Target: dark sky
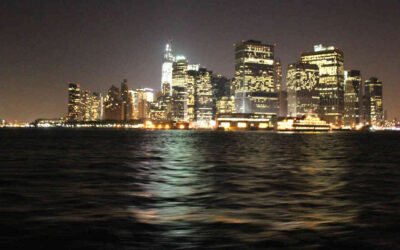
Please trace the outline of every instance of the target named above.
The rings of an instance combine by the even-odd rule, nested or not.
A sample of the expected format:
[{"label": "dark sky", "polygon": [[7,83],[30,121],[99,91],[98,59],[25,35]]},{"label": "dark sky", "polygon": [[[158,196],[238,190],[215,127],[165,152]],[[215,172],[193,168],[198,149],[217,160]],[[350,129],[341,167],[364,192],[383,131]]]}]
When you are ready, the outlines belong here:
[{"label": "dark sky", "polygon": [[388,110],[389,118],[396,116],[400,118],[400,103],[398,99],[400,91],[400,2],[387,0],[373,1],[323,1],[288,1],[284,0],[270,1],[204,1],[163,1],[159,0],[127,1],[56,1],[12,1],[2,0],[0,4],[0,118],[11,120],[31,121],[37,118],[53,118],[65,115],[67,107],[67,81],[78,82],[84,88],[105,93],[112,83],[119,85],[123,78],[127,78],[130,87],[151,87],[158,90],[160,85],[162,53],[166,42],[172,38],[173,54],[184,54],[191,63],[198,63],[217,73],[232,77],[234,72],[232,43],[255,38],[269,44],[277,43],[276,54],[281,59],[284,66],[299,59],[300,51],[311,51],[315,44],[333,45],[343,50],[345,58],[345,69],[360,69],[364,79],[376,76],[384,82],[384,109]]}]

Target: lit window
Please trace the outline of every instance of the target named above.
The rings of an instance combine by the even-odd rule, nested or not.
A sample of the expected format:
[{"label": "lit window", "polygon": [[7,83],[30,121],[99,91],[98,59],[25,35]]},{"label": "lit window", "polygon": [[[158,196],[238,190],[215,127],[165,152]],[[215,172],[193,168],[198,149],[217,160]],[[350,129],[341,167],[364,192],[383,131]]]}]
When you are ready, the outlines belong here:
[{"label": "lit window", "polygon": [[246,128],[247,127],[247,123],[243,122],[238,122],[237,127],[240,128]]}]

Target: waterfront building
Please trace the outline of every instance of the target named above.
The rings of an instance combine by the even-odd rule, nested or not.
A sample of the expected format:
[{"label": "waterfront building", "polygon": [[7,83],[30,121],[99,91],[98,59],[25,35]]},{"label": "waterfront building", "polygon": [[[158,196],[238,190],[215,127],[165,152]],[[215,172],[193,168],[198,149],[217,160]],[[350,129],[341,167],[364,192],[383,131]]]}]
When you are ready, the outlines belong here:
[{"label": "waterfront building", "polygon": [[130,89],[128,89],[128,97],[130,104],[132,108],[130,116],[131,116],[131,119],[137,119],[137,110],[138,112],[137,100],[138,96],[137,91]]},{"label": "waterfront building", "polygon": [[176,121],[187,121],[187,116],[188,118],[187,111],[187,92],[186,87],[178,86],[174,86],[172,87],[171,108],[171,112],[170,116],[171,120]]},{"label": "waterfront building", "polygon": [[218,101],[223,97],[229,97],[230,95],[231,82],[230,79],[219,74],[213,74],[212,73],[211,78],[213,101],[213,120],[215,120],[215,117],[217,113],[217,101]]},{"label": "waterfront building", "polygon": [[115,120],[119,121],[123,120],[122,109],[121,93],[119,88],[112,85],[108,91],[107,95],[104,99],[104,103],[103,107],[104,111],[104,120]]},{"label": "waterfront building", "polygon": [[91,96],[90,116],[91,121],[93,121],[102,120],[102,116],[103,112],[102,113],[103,107],[102,109],[103,103],[103,99],[101,93],[95,92],[93,92]]},{"label": "waterfront building", "polygon": [[187,120],[190,122],[196,122],[205,126],[210,123],[213,117],[213,91],[212,87],[211,78],[212,72],[207,70],[206,68],[200,68],[197,70],[188,70],[187,87]]},{"label": "waterfront building", "polygon": [[227,114],[234,113],[235,109],[235,105],[234,104],[235,102],[234,97],[224,96],[225,97],[221,97],[216,103],[216,116],[220,115],[221,114]]},{"label": "waterfront building", "polygon": [[149,88],[139,88],[133,93],[135,94],[134,99],[135,103],[134,104],[134,108],[136,112],[136,115],[135,115],[137,119],[145,119],[149,118],[150,114],[150,108],[151,102],[152,104],[154,100],[154,96],[153,89]]},{"label": "waterfront building", "polygon": [[378,125],[382,124],[383,120],[383,99],[382,90],[383,86],[382,82],[377,79],[379,78],[373,77],[372,77],[367,80],[366,80],[364,84],[365,88],[365,108],[367,116],[367,122],[372,125]]},{"label": "waterfront building", "polygon": [[68,104],[67,121],[79,121],[83,119],[82,108],[82,104],[81,93],[80,84],[69,82],[68,85]]},{"label": "waterfront building", "polygon": [[196,120],[196,110],[197,90],[197,80],[199,73],[197,70],[189,70],[187,71],[186,90],[186,95],[187,115],[187,121],[192,122]]},{"label": "waterfront building", "polygon": [[300,116],[304,115],[308,113],[318,113],[319,101],[319,94],[317,90],[319,79],[319,69],[317,65],[310,64],[298,62],[289,65],[288,67],[286,80],[287,92],[287,111],[288,115],[293,117]]},{"label": "waterfront building", "polygon": [[[279,110],[278,95],[275,89],[276,87],[274,83],[274,46],[263,44],[260,41],[248,40],[235,45],[235,76],[232,82],[231,94],[235,96],[235,112],[240,113],[261,113],[278,114]],[[256,106],[256,110],[252,109]],[[265,101],[264,104],[260,102]]]},{"label": "waterfront building", "polygon": [[82,90],[79,84],[73,83],[69,83],[68,86],[69,96],[68,107],[68,111],[66,121],[96,121],[102,119],[102,98],[100,94],[95,92],[92,92],[88,90]]},{"label": "waterfront building", "polygon": [[188,62],[184,56],[176,56],[176,60],[173,64],[172,79],[172,84],[171,107],[171,119],[175,121],[188,121],[187,98],[187,89],[188,81],[191,80],[193,81],[193,78],[188,76]]},{"label": "waterfront building", "polygon": [[314,64],[318,66],[319,70],[319,82],[317,90],[320,98],[319,105],[319,114],[321,118],[329,123],[332,123],[338,125],[342,124],[344,105],[344,79],[343,56],[343,52],[333,46],[325,47],[322,44],[314,46],[314,51],[310,52],[303,52],[301,56],[301,62],[303,63]]},{"label": "waterfront building", "polygon": [[343,124],[347,126],[355,126],[363,121],[361,119],[362,115],[362,94],[363,96],[362,89],[362,81],[361,74],[359,70],[350,70],[345,72],[345,79],[344,102],[344,111]]},{"label": "waterfront building", "polygon": [[130,93],[128,86],[128,83],[126,79],[124,79],[121,83],[121,109],[123,120],[126,121],[133,119],[133,109],[134,111],[133,102],[133,97]]},{"label": "waterfront building", "polygon": [[213,92],[211,78],[212,72],[204,68],[200,68],[197,75],[196,80],[195,102],[196,102],[195,108],[196,112],[195,121],[199,124],[209,124],[213,118]]},{"label": "waterfront building", "polygon": [[163,56],[162,71],[161,84],[161,88],[163,92],[164,96],[168,91],[170,96],[171,94],[172,96],[172,78],[173,64],[175,60],[175,58],[172,53],[172,50],[170,44],[166,44],[165,52]]},{"label": "waterfront building", "polygon": [[82,121],[96,121],[101,119],[101,96],[99,93],[93,92],[93,93],[88,90],[86,90],[81,92],[82,100],[81,111],[83,116],[82,117]]},{"label": "waterfront building", "polygon": [[167,119],[167,113],[162,105],[162,101],[158,101],[150,104],[149,118],[153,121],[166,121]]}]

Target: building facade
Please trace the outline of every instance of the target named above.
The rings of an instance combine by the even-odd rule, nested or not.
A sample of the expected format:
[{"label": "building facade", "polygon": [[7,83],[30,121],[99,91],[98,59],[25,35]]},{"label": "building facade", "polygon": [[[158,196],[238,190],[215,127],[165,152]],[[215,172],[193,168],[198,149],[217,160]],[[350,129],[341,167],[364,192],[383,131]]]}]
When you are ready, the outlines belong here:
[{"label": "building facade", "polygon": [[364,82],[365,88],[365,108],[367,116],[366,118],[368,123],[371,125],[381,125],[383,121],[383,90],[382,92],[383,84],[376,77],[372,77]]},{"label": "building facade", "polygon": [[363,94],[362,81],[361,74],[359,70],[350,70],[345,72],[345,80],[344,103],[344,111],[343,124],[346,126],[354,126],[362,122],[362,112],[363,106],[362,108]]},{"label": "building facade", "polygon": [[319,103],[319,94],[317,90],[319,81],[319,69],[317,65],[303,63],[299,62],[299,63],[290,64],[288,67],[286,81],[287,91],[288,115],[293,117],[306,115],[308,113],[318,113]]},{"label": "building facade", "polygon": [[103,105],[104,113],[104,120],[115,120],[119,121],[123,120],[121,93],[119,88],[113,85],[112,85],[108,91],[107,95],[105,96]]},{"label": "building facade", "polygon": [[[188,62],[185,57],[181,56],[176,56],[176,60],[173,64],[172,79],[172,84],[171,107],[171,119],[175,121],[186,121],[188,120],[187,91],[188,83],[189,79],[188,70]],[[189,78],[193,79],[192,77]]]},{"label": "building facade", "polygon": [[314,51],[302,53],[301,58],[302,63],[314,64],[318,66],[319,70],[319,82],[317,90],[319,93],[320,100],[319,102],[320,110],[319,114],[323,120],[336,125],[341,125],[343,121],[344,103],[344,75],[343,56],[343,52],[333,46],[325,47],[321,45],[314,46]]},{"label": "building facade", "polygon": [[235,112],[235,102],[234,97],[224,96],[226,97],[223,97],[216,102],[216,108],[217,112],[216,113],[216,117],[221,114],[231,114]]},{"label": "building facade", "polygon": [[226,77],[219,74],[213,74],[211,75],[211,79],[213,98],[213,119],[214,121],[217,113],[217,101],[224,97],[230,97],[231,80]]},{"label": "building facade", "polygon": [[[260,41],[248,40],[235,45],[235,76],[232,82],[231,90],[231,94],[235,96],[235,112],[240,113],[254,113],[258,112],[265,113],[278,114],[279,110],[278,95],[275,89],[276,87],[274,83],[274,46],[263,44]],[[261,104],[262,99],[266,101],[264,104]],[[257,109],[253,111],[253,107],[257,107]],[[266,98],[261,98],[263,96]]]},{"label": "building facade", "polygon": [[67,117],[67,121],[80,121],[83,119],[82,108],[82,102],[80,84],[69,82],[68,85],[68,106]]}]

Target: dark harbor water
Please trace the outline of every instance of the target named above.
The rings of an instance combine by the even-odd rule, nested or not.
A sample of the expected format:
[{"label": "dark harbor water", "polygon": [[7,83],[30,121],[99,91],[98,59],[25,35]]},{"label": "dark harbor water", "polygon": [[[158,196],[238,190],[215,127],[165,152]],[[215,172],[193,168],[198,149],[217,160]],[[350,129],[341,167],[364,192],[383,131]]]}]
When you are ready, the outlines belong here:
[{"label": "dark harbor water", "polygon": [[169,131],[21,129],[1,129],[0,135],[0,249],[258,249],[400,249],[400,133],[356,133],[284,134],[268,132]]}]

